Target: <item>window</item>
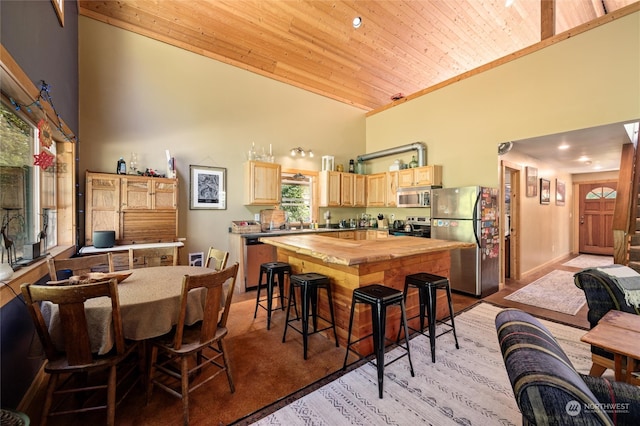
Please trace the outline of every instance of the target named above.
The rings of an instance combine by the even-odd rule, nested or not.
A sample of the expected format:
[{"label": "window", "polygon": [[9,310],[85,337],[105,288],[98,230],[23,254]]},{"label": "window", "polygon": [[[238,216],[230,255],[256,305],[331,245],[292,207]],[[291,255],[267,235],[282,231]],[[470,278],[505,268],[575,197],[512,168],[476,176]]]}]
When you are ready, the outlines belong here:
[{"label": "window", "polygon": [[615,199],[617,194],[616,190],[612,188],[608,187],[599,187],[591,190],[586,196],[586,200],[609,199]]},{"label": "window", "polygon": [[282,173],[281,190],[281,207],[287,214],[288,222],[294,222],[309,223],[314,220],[313,209],[313,191],[312,178],[299,172],[287,172]]},{"label": "window", "polygon": [[2,261],[6,262],[8,258],[15,269],[31,262],[35,251],[27,250],[29,245],[38,244],[42,254],[49,248],[56,245],[56,184],[55,163],[44,170],[34,164],[34,156],[46,152],[56,157],[56,144],[52,143],[49,147],[40,146],[38,127],[12,108],[2,103],[0,107],[0,181],[0,209],[2,232]]}]

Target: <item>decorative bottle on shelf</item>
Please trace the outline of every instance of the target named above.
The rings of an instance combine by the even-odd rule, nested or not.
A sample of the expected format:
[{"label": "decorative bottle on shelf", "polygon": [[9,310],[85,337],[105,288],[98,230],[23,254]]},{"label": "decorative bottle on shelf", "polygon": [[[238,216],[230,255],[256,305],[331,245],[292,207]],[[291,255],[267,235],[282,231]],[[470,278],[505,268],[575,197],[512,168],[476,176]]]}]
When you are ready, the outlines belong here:
[{"label": "decorative bottle on shelf", "polygon": [[357,162],[356,167],[356,174],[365,174],[365,167],[364,163],[360,158]]},{"label": "decorative bottle on shelf", "polygon": [[355,171],[354,167],[355,169],[354,161],[355,160],[351,159],[349,161],[349,167],[348,172],[350,173],[354,173]]},{"label": "decorative bottle on shelf", "polygon": [[120,157],[117,163],[117,169],[116,173],[119,174],[123,174],[123,175],[127,173],[126,163],[122,156]]},{"label": "decorative bottle on shelf", "polygon": [[414,168],[418,167],[418,163],[416,159],[415,154],[412,158],[411,162],[409,164],[409,168]]}]

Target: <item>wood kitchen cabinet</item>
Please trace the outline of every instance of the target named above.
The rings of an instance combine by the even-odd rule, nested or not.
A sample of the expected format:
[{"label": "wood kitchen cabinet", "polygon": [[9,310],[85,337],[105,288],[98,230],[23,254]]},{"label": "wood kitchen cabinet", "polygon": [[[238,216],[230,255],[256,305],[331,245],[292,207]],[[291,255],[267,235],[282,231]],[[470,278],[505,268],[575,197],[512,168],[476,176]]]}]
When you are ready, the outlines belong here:
[{"label": "wood kitchen cabinet", "polygon": [[341,194],[340,205],[348,207],[354,206],[355,202],[354,194],[355,186],[355,174],[351,173],[341,173]]},{"label": "wood kitchen cabinet", "polygon": [[342,193],[341,195],[342,175],[344,173],[333,171],[322,171],[319,173],[320,195],[319,207],[336,207],[341,205]]},{"label": "wood kitchen cabinet", "polygon": [[387,187],[387,173],[377,173],[366,176],[366,203],[367,207],[383,207],[386,205]]},{"label": "wood kitchen cabinet", "polygon": [[358,174],[354,176],[353,191],[353,207],[366,207],[366,176]]},{"label": "wood kitchen cabinet", "polygon": [[386,183],[386,192],[385,205],[388,207],[397,207],[397,195],[399,178],[398,175],[399,171],[390,171],[385,173],[387,178]]},{"label": "wood kitchen cabinet", "polygon": [[93,245],[93,231],[104,230],[115,230],[117,245],[127,244],[175,241],[177,237],[178,221],[178,180],[166,178],[87,172],[86,176],[85,245]]},{"label": "wood kitchen cabinet", "polygon": [[436,165],[432,165],[426,166],[408,169],[403,169],[398,171],[398,187],[405,188],[405,187],[424,186],[434,185],[438,186],[442,186],[442,166]]},{"label": "wood kitchen cabinet", "polygon": [[279,164],[255,161],[249,161],[244,164],[244,205],[272,205],[279,204],[281,200],[281,167]]}]

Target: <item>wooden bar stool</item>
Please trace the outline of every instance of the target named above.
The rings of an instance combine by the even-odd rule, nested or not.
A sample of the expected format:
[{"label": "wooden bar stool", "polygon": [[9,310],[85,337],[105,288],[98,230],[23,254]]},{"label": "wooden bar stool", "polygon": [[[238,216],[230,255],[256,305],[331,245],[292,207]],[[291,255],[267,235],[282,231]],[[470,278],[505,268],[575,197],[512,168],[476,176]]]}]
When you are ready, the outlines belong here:
[{"label": "wooden bar stool", "polygon": [[[407,355],[409,362],[411,376],[415,377],[410,354],[405,306],[403,292],[389,287],[378,284],[373,284],[367,286],[355,289],[353,293],[348,335],[347,350],[343,366],[343,371],[346,367],[349,351],[353,352],[362,358],[361,354],[351,347],[361,341],[372,336],[376,362],[370,362],[377,367],[378,380],[379,398],[383,398],[383,387],[384,367]],[[401,312],[401,328],[404,324],[405,332],[405,346],[398,344],[399,347],[406,349],[404,353],[386,363],[384,358],[385,352],[385,344],[387,340],[385,333],[386,323],[386,308],[395,305],[400,306]],[[351,337],[355,307],[357,303],[364,303],[371,306],[372,324],[372,333],[362,337],[351,343]],[[396,342],[400,342],[398,338]]]},{"label": "wooden bar stool", "polygon": [[[436,338],[446,333],[453,332],[456,349],[460,349],[455,329],[453,309],[449,280],[445,277],[427,273],[418,273],[405,276],[404,297],[405,301],[410,287],[415,287],[419,290],[420,310],[419,314],[408,319],[420,318],[420,329],[416,329],[409,326],[410,329],[424,335],[429,338],[432,358],[432,362],[435,363],[435,344]],[[449,316],[440,320],[436,320],[437,290],[445,290],[448,298]],[[436,323],[446,326],[446,329],[436,336]],[[425,310],[428,321],[428,334],[424,332]],[[400,331],[399,329],[398,340],[400,336]],[[450,319],[450,323],[445,322]]]},{"label": "wooden bar stool", "polygon": [[[285,274],[291,276],[291,267],[288,263],[282,262],[268,262],[260,265],[260,272],[256,300],[256,304],[254,314],[254,319],[256,319],[258,307],[264,308],[267,312],[267,329],[270,330],[271,314],[274,309],[273,305],[273,294],[277,279],[277,285],[279,289],[280,307],[284,312],[284,278]],[[261,299],[260,296],[261,288],[266,286],[267,292],[266,298]],[[263,276],[266,275],[266,283],[263,285]],[[266,301],[266,306],[262,303]]]},{"label": "wooden bar stool", "polygon": [[[284,343],[286,339],[286,334],[289,327],[302,334],[303,338],[303,347],[304,359],[307,360],[308,336],[325,330],[332,329],[335,337],[336,347],[339,346],[336,332],[330,281],[328,277],[324,275],[316,273],[305,273],[305,274],[290,275],[290,283],[289,298],[287,310],[285,326],[282,342]],[[323,288],[326,292],[330,315],[330,319],[322,318],[318,312],[318,290]],[[298,314],[295,298],[295,289],[300,288],[301,310],[301,318]],[[290,311],[292,303],[296,309],[296,317],[290,320]],[[322,328],[318,328],[318,318],[319,318],[330,324]],[[299,329],[289,323],[300,320],[302,323],[302,329]],[[312,317],[313,332],[309,333],[309,317],[310,313]]]}]

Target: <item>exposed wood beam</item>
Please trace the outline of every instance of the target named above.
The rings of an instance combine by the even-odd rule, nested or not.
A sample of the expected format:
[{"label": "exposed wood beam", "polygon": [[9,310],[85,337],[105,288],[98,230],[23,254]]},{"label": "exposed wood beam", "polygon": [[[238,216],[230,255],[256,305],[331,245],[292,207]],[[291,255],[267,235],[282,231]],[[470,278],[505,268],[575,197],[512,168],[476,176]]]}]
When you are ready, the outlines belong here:
[{"label": "exposed wood beam", "polygon": [[544,40],[551,37],[555,36],[555,10],[556,4],[555,0],[541,0],[541,11],[540,15],[541,19],[541,36],[540,40]]}]

